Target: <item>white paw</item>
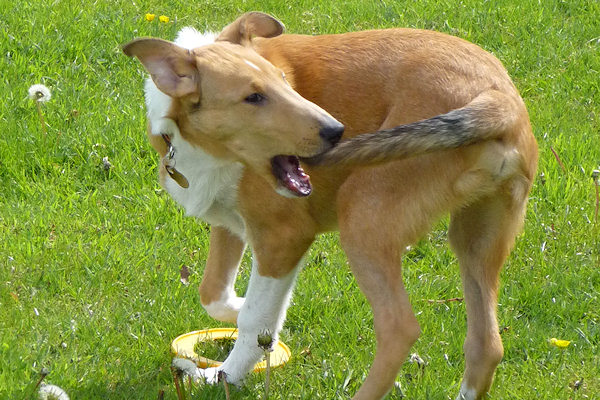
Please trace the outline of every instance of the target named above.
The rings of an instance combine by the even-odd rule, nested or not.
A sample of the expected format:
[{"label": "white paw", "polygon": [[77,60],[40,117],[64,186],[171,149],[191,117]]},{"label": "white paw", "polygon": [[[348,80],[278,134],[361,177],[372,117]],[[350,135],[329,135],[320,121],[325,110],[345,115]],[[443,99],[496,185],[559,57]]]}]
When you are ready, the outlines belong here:
[{"label": "white paw", "polygon": [[226,373],[225,371],[218,367],[211,367],[209,368],[198,368],[197,370],[200,377],[204,380],[206,384],[216,385],[217,384],[224,379],[230,384],[238,387],[242,387],[243,379],[235,379],[231,376]]},{"label": "white paw", "polygon": [[229,307],[237,313],[239,313],[239,312],[243,305],[245,301],[245,298],[236,296],[236,297],[231,298],[228,303]]},{"label": "white paw", "polygon": [[211,384],[213,385],[218,383],[219,381],[219,372],[220,370],[216,367],[211,367],[209,368],[204,368],[206,369],[199,368],[198,371],[199,375],[204,379],[207,384]]},{"label": "white paw", "polygon": [[180,358],[174,358],[172,361],[172,366],[181,372],[188,376],[192,378],[194,382],[198,382],[202,377],[201,373],[202,369],[198,368],[194,362],[188,359]]},{"label": "white paw", "polygon": [[473,389],[468,388],[464,382],[461,384],[461,388],[456,400],[474,400],[477,398],[476,395],[476,391]]},{"label": "white paw", "polygon": [[236,323],[239,312],[243,305],[245,300],[246,299],[242,297],[233,296],[223,300],[216,301],[204,306],[205,309],[210,316],[220,321],[227,322]]}]

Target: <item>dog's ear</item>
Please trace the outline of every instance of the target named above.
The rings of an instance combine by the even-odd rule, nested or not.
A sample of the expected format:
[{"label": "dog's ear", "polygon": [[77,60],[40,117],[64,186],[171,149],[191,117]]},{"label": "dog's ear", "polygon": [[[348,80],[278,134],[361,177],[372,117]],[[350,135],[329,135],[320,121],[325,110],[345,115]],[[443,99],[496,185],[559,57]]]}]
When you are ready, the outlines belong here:
[{"label": "dog's ear", "polygon": [[269,15],[261,12],[249,12],[244,14],[223,29],[215,41],[226,41],[238,44],[247,45],[253,37],[264,37],[268,38],[277,36],[283,33],[285,28],[282,22]]},{"label": "dog's ear", "polygon": [[196,65],[195,59],[189,50],[180,47],[171,42],[165,40],[153,38],[140,38],[132,41],[124,45],[122,49],[125,54],[129,56],[138,58],[150,74],[157,87],[164,93],[172,97],[177,98],[196,95],[199,99],[199,81],[200,77]]}]

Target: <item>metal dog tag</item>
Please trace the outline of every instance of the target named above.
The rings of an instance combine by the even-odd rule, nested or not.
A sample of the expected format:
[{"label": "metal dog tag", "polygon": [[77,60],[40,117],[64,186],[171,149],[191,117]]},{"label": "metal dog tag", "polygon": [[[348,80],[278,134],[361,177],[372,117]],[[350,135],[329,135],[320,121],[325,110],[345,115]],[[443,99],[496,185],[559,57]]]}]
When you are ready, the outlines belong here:
[{"label": "metal dog tag", "polygon": [[187,188],[189,187],[189,183],[185,176],[178,171],[174,166],[170,165],[170,161],[169,159],[165,159],[165,168],[170,177],[174,180],[183,188]]},{"label": "metal dog tag", "polygon": [[165,142],[168,147],[167,153],[163,159],[163,162],[166,170],[170,177],[174,180],[183,188],[189,188],[189,183],[185,176],[178,171],[175,167],[175,162],[174,158],[175,152],[174,148],[168,136],[166,135],[162,135]]}]

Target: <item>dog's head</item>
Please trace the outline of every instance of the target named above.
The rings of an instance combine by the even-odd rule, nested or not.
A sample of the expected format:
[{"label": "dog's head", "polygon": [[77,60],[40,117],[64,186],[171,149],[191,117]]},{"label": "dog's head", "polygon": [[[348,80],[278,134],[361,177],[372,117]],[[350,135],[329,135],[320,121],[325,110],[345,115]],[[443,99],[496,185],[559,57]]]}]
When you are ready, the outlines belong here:
[{"label": "dog's head", "polygon": [[267,179],[279,193],[292,196],[305,196],[311,193],[310,179],[301,168],[297,157],[311,157],[326,151],[340,139],[344,127],[323,109],[302,97],[289,86],[282,72],[250,47],[252,37],[272,37],[283,33],[283,25],[273,17],[260,13],[247,13],[225,28],[214,43],[191,50],[187,50],[168,41],[152,38],[137,39],[122,47],[126,55],[137,57],[149,72],[158,89],[173,99],[169,117],[176,122],[183,138],[216,156],[234,159],[243,163]]}]

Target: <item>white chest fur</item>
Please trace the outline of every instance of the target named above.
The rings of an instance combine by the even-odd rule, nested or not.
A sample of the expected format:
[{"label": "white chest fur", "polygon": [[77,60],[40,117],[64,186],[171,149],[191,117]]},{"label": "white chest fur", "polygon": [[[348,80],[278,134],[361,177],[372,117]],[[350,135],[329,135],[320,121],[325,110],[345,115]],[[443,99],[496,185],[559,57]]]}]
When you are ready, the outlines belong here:
[{"label": "white chest fur", "polygon": [[[219,159],[208,154],[198,147],[191,144],[183,139],[175,122],[165,117],[171,106],[171,98],[159,90],[150,77],[145,84],[145,93],[147,112],[152,134],[157,135],[167,134],[171,137],[171,141],[175,151],[174,160],[177,170],[183,174],[189,182],[189,188],[182,188],[174,180],[167,176],[164,183],[165,188],[177,202],[184,207],[188,215],[199,217],[212,225],[224,226],[234,233],[243,238],[244,234],[244,223],[237,210],[237,189],[244,166],[239,163]],[[192,28],[185,28],[180,31],[175,43],[187,49],[192,49],[213,42],[216,35],[212,33],[202,34]]]},{"label": "white chest fur", "polygon": [[178,135],[174,135],[172,141],[175,151],[176,168],[189,180],[189,188],[183,188],[175,181],[167,176],[164,183],[165,188],[179,204],[184,207],[188,215],[199,217],[212,225],[224,226],[240,237],[244,237],[244,226],[243,221],[236,209],[237,205],[237,189],[243,168],[242,164],[220,160],[189,144]]}]

